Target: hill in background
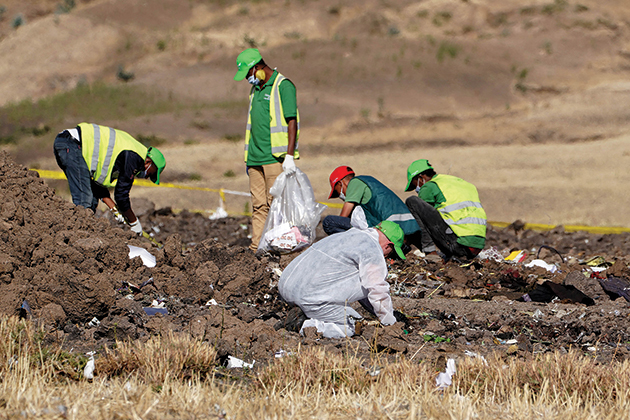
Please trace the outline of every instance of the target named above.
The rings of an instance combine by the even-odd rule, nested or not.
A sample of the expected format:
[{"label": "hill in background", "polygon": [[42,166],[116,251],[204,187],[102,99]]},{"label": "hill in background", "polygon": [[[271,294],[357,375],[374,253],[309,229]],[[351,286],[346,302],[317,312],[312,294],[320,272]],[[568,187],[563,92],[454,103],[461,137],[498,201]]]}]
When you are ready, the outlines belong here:
[{"label": "hill in background", "polygon": [[[427,157],[439,172],[461,176],[477,185],[490,219],[510,221],[520,217],[530,222],[630,225],[630,216],[609,210],[612,203],[627,208],[628,120],[630,57],[630,9],[624,1],[344,1],[204,1],[156,0],[28,1],[0,0],[0,78],[0,139],[22,164],[56,170],[51,148],[55,132],[84,120],[117,127],[162,148],[170,163],[163,179],[208,187],[247,191],[241,144],[247,104],[248,83],[232,81],[236,54],[246,47],[258,47],[268,63],[296,82],[302,122],[299,165],[310,177],[319,200],[327,199],[329,172],[340,164],[349,164],[359,173],[372,174],[404,197],[405,167],[413,160]],[[212,209],[217,203],[215,196],[137,189],[132,194],[151,197],[159,205]],[[228,199],[229,211],[243,211],[242,199]]]}]

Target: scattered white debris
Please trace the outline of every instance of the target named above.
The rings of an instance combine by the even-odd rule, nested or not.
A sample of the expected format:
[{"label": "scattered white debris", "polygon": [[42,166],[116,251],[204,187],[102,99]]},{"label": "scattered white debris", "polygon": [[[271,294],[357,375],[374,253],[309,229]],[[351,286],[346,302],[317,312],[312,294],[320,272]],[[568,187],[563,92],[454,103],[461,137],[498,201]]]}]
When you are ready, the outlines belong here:
[{"label": "scattered white debris", "polygon": [[139,256],[142,260],[144,265],[150,268],[156,267],[156,258],[145,249],[140,247],[138,247],[131,245],[127,245],[129,249],[129,258],[132,259]]},{"label": "scattered white debris", "polygon": [[218,305],[218,304],[214,298],[210,299],[206,304],[206,306],[214,306]]},{"label": "scattered white debris", "polygon": [[88,380],[92,380],[94,377],[93,373],[94,373],[95,366],[94,355],[95,353],[96,352],[92,351],[85,354],[90,357],[84,368],[83,375],[84,378]]},{"label": "scattered white debris", "polygon": [[279,277],[282,275],[283,271],[279,268],[278,269],[277,267],[272,269],[272,272]]},{"label": "scattered white debris", "polygon": [[164,308],[165,306],[165,302],[158,302],[157,300],[153,300],[152,303],[151,308]]},{"label": "scattered white debris", "polygon": [[543,312],[539,309],[536,309],[536,310],[532,315],[533,318],[537,320],[544,317],[544,316]]},{"label": "scattered white debris", "polygon": [[236,358],[232,356],[228,356],[227,368],[253,368],[254,364],[255,364],[255,360],[252,361],[252,363],[247,363],[240,359]]},{"label": "scattered white debris", "polygon": [[480,252],[476,257],[480,260],[493,260],[499,262],[503,262],[504,260],[503,256],[501,254],[496,247],[490,247],[492,248],[485,249]]},{"label": "scattered white debris", "polygon": [[87,325],[90,327],[94,327],[100,325],[100,321],[95,317],[93,317],[93,319],[89,321]]},{"label": "scattered white debris", "polygon": [[484,365],[487,365],[487,361],[483,355],[478,354],[478,353],[467,350],[466,351],[465,349],[464,354],[470,357],[476,358],[480,358],[483,361]]},{"label": "scattered white debris", "polygon": [[535,259],[530,262],[531,263],[525,264],[525,267],[531,268],[536,266],[537,267],[541,267],[545,269],[549,272],[554,273],[558,271],[558,267],[555,265],[547,263],[544,261],[539,259]]},{"label": "scattered white debris", "polygon": [[451,358],[447,360],[446,368],[445,372],[440,372],[436,379],[436,385],[438,389],[444,389],[452,384],[452,376],[456,373],[456,369],[455,360]]},{"label": "scattered white debris", "polygon": [[381,368],[377,367],[371,368],[368,372],[370,376],[375,377],[379,375],[381,371]]},{"label": "scattered white debris", "polygon": [[212,220],[222,219],[223,218],[228,217],[228,214],[222,206],[221,206],[217,208],[213,214],[209,216],[209,219]]},{"label": "scattered white debris", "polygon": [[275,358],[281,358],[289,356],[293,356],[295,354],[292,352],[288,352],[283,349],[278,350],[280,351],[275,352]]}]

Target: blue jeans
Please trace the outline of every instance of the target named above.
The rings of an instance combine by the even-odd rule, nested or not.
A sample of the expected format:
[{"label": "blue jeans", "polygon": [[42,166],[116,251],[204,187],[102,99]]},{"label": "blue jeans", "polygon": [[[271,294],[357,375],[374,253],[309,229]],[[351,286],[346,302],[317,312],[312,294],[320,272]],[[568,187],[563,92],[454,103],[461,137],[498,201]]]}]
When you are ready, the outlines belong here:
[{"label": "blue jeans", "polygon": [[325,233],[329,235],[336,233],[340,233],[348,230],[352,227],[351,223],[351,219],[349,217],[345,217],[330,215],[324,218],[322,222],[322,227]]},{"label": "blue jeans", "polygon": [[92,191],[90,171],[82,155],[80,144],[67,133],[62,132],[56,138],[54,142],[54,152],[56,160],[59,166],[64,172],[68,181],[70,191],[73,203],[78,206],[82,206],[95,211],[98,204],[98,200],[94,195]]}]

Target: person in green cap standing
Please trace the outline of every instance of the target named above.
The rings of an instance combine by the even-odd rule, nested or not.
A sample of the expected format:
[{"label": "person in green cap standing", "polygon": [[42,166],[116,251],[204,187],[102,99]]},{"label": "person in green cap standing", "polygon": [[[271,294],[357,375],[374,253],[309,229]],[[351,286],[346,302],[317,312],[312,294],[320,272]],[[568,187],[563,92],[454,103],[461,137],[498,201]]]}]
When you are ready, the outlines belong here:
[{"label": "person in green cap standing", "polygon": [[298,159],[299,115],[297,105],[295,85],[287,78],[267,65],[257,49],[249,48],[240,53],[237,58],[237,71],[233,80],[240,81],[246,79],[252,85],[249,97],[249,106],[244,149],[244,159],[250,181],[250,191],[252,199],[252,242],[249,249],[257,250],[272,199],[269,191],[278,175],[283,171],[288,174],[294,173],[296,169],[294,159]]},{"label": "person in green cap standing", "polygon": [[386,279],[388,272],[385,258],[394,254],[404,260],[405,256],[401,248],[405,234],[398,224],[390,221],[383,221],[373,228],[367,228],[367,222],[364,220],[351,229],[324,238],[314,244],[292,261],[283,272],[278,282],[278,290],[284,300],[300,307],[308,319],[304,323],[302,327],[315,326],[327,338],[341,338],[354,335],[354,320],[362,319],[361,315],[351,307],[350,303],[358,301],[363,307],[376,316],[383,325],[391,325],[402,318],[401,314],[394,310]]},{"label": "person in green cap standing", "polygon": [[415,190],[419,195],[409,197],[406,201],[407,206],[421,228],[422,235],[421,244],[423,253],[433,253],[437,252],[436,245],[448,260],[452,257],[468,259],[474,258],[483,248],[485,244],[487,217],[481,204],[476,187],[472,184],[454,176],[438,174],[426,159],[421,159],[413,162],[407,169],[407,177],[408,181],[405,191]]},{"label": "person in green cap standing", "polygon": [[[135,178],[148,178],[156,184],[160,184],[160,176],[166,165],[165,157],[157,148],[145,146],[123,131],[91,123],[80,123],[77,127],[61,131],[55,139],[53,148],[58,165],[64,171],[68,182],[73,204],[96,211],[99,198],[106,204],[118,222],[127,222],[134,233],[142,236],[142,227],[131,207],[129,194]],[[114,200],[110,197],[109,188],[114,188]]]}]

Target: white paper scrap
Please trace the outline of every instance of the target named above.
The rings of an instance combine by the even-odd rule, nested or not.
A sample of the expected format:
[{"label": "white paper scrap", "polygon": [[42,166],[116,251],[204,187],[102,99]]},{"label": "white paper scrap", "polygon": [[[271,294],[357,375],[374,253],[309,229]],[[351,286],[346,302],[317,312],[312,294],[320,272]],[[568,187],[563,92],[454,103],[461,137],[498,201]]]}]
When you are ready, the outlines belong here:
[{"label": "white paper scrap", "polygon": [[142,260],[144,265],[150,268],[156,267],[156,258],[145,249],[140,247],[138,247],[131,245],[127,245],[129,249],[129,258],[132,259],[139,256]]},{"label": "white paper scrap", "polygon": [[251,363],[247,363],[240,359],[236,358],[232,356],[228,356],[227,368],[253,368],[255,361],[254,359]]}]

